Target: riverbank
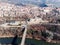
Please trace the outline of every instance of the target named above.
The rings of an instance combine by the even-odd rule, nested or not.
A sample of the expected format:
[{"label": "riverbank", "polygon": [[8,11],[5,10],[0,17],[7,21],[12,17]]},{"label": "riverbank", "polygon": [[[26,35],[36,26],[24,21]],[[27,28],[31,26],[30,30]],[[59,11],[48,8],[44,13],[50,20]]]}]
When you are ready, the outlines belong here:
[{"label": "riverbank", "polygon": [[[41,31],[43,31],[43,32],[45,31],[48,30],[48,33],[50,33],[52,31],[48,30],[48,28],[50,29],[49,25],[47,26],[47,25],[37,25],[37,24],[36,25],[31,25],[28,29],[27,33],[26,38],[29,38],[30,39],[42,40],[42,35],[41,34],[43,33]],[[15,35],[18,35],[18,37],[22,37],[23,35],[24,30],[21,29],[21,28],[18,28],[18,27],[16,28],[14,27],[14,28],[0,28],[0,38],[10,38],[10,37],[14,37]],[[60,43],[60,42],[59,42],[60,40],[56,40],[56,39],[51,41],[50,43]],[[54,33],[53,31],[51,34]],[[55,36],[56,38],[59,38]],[[45,39],[45,42],[47,39]],[[53,28],[50,28],[53,29]],[[51,39],[48,39],[51,40]],[[52,27],[52,26],[51,26]],[[53,26],[54,27],[54,26]],[[48,27],[48,28],[47,28]],[[55,30],[55,29],[54,29]],[[43,36],[44,37],[44,36]],[[59,39],[60,39],[60,38]]]}]

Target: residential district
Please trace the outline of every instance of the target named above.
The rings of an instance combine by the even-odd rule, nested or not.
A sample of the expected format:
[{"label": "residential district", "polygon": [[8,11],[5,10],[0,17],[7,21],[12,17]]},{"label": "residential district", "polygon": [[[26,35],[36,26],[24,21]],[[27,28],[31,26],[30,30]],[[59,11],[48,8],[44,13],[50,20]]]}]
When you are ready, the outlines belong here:
[{"label": "residential district", "polygon": [[54,7],[56,8],[50,7],[39,7],[34,5],[30,5],[20,6],[12,4],[4,3],[0,3],[0,38],[5,37],[15,37],[13,36],[18,35],[18,37],[22,37],[23,35],[24,30],[22,30],[22,25],[26,25],[27,22],[27,28],[28,26],[27,31],[28,29],[27,33],[26,38],[29,38],[39,40],[43,40],[47,42],[56,43],[60,43],[60,8]]}]

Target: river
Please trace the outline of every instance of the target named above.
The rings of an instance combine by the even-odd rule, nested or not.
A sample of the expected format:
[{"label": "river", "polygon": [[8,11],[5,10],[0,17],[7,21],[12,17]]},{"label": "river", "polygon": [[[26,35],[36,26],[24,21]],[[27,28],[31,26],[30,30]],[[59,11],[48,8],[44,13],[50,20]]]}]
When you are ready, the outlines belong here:
[{"label": "river", "polygon": [[[60,45],[60,44],[59,44],[55,43],[57,44],[52,43],[48,43],[44,41],[32,39],[26,39],[25,43],[28,45]],[[11,44],[13,40],[13,38],[11,37],[9,38],[0,38],[0,44]],[[16,42],[14,42],[20,44],[21,40],[21,38],[17,38]]]}]

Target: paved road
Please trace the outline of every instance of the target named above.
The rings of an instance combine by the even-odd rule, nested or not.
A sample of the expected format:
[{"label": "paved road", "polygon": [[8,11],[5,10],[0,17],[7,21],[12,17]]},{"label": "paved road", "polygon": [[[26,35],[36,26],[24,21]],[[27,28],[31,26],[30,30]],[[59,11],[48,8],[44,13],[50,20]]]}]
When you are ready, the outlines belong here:
[{"label": "paved road", "polygon": [[55,25],[58,26],[56,25],[60,26],[60,24],[50,23],[43,23],[41,24],[48,25]]}]

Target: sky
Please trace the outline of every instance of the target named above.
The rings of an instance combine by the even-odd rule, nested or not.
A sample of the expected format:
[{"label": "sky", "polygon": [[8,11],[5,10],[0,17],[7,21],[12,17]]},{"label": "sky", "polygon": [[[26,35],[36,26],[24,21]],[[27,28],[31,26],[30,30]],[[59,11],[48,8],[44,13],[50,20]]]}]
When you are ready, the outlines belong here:
[{"label": "sky", "polygon": [[40,4],[41,3],[52,4],[57,7],[60,7],[60,0],[0,0],[0,2],[6,2],[16,4],[22,3],[27,4]]}]

